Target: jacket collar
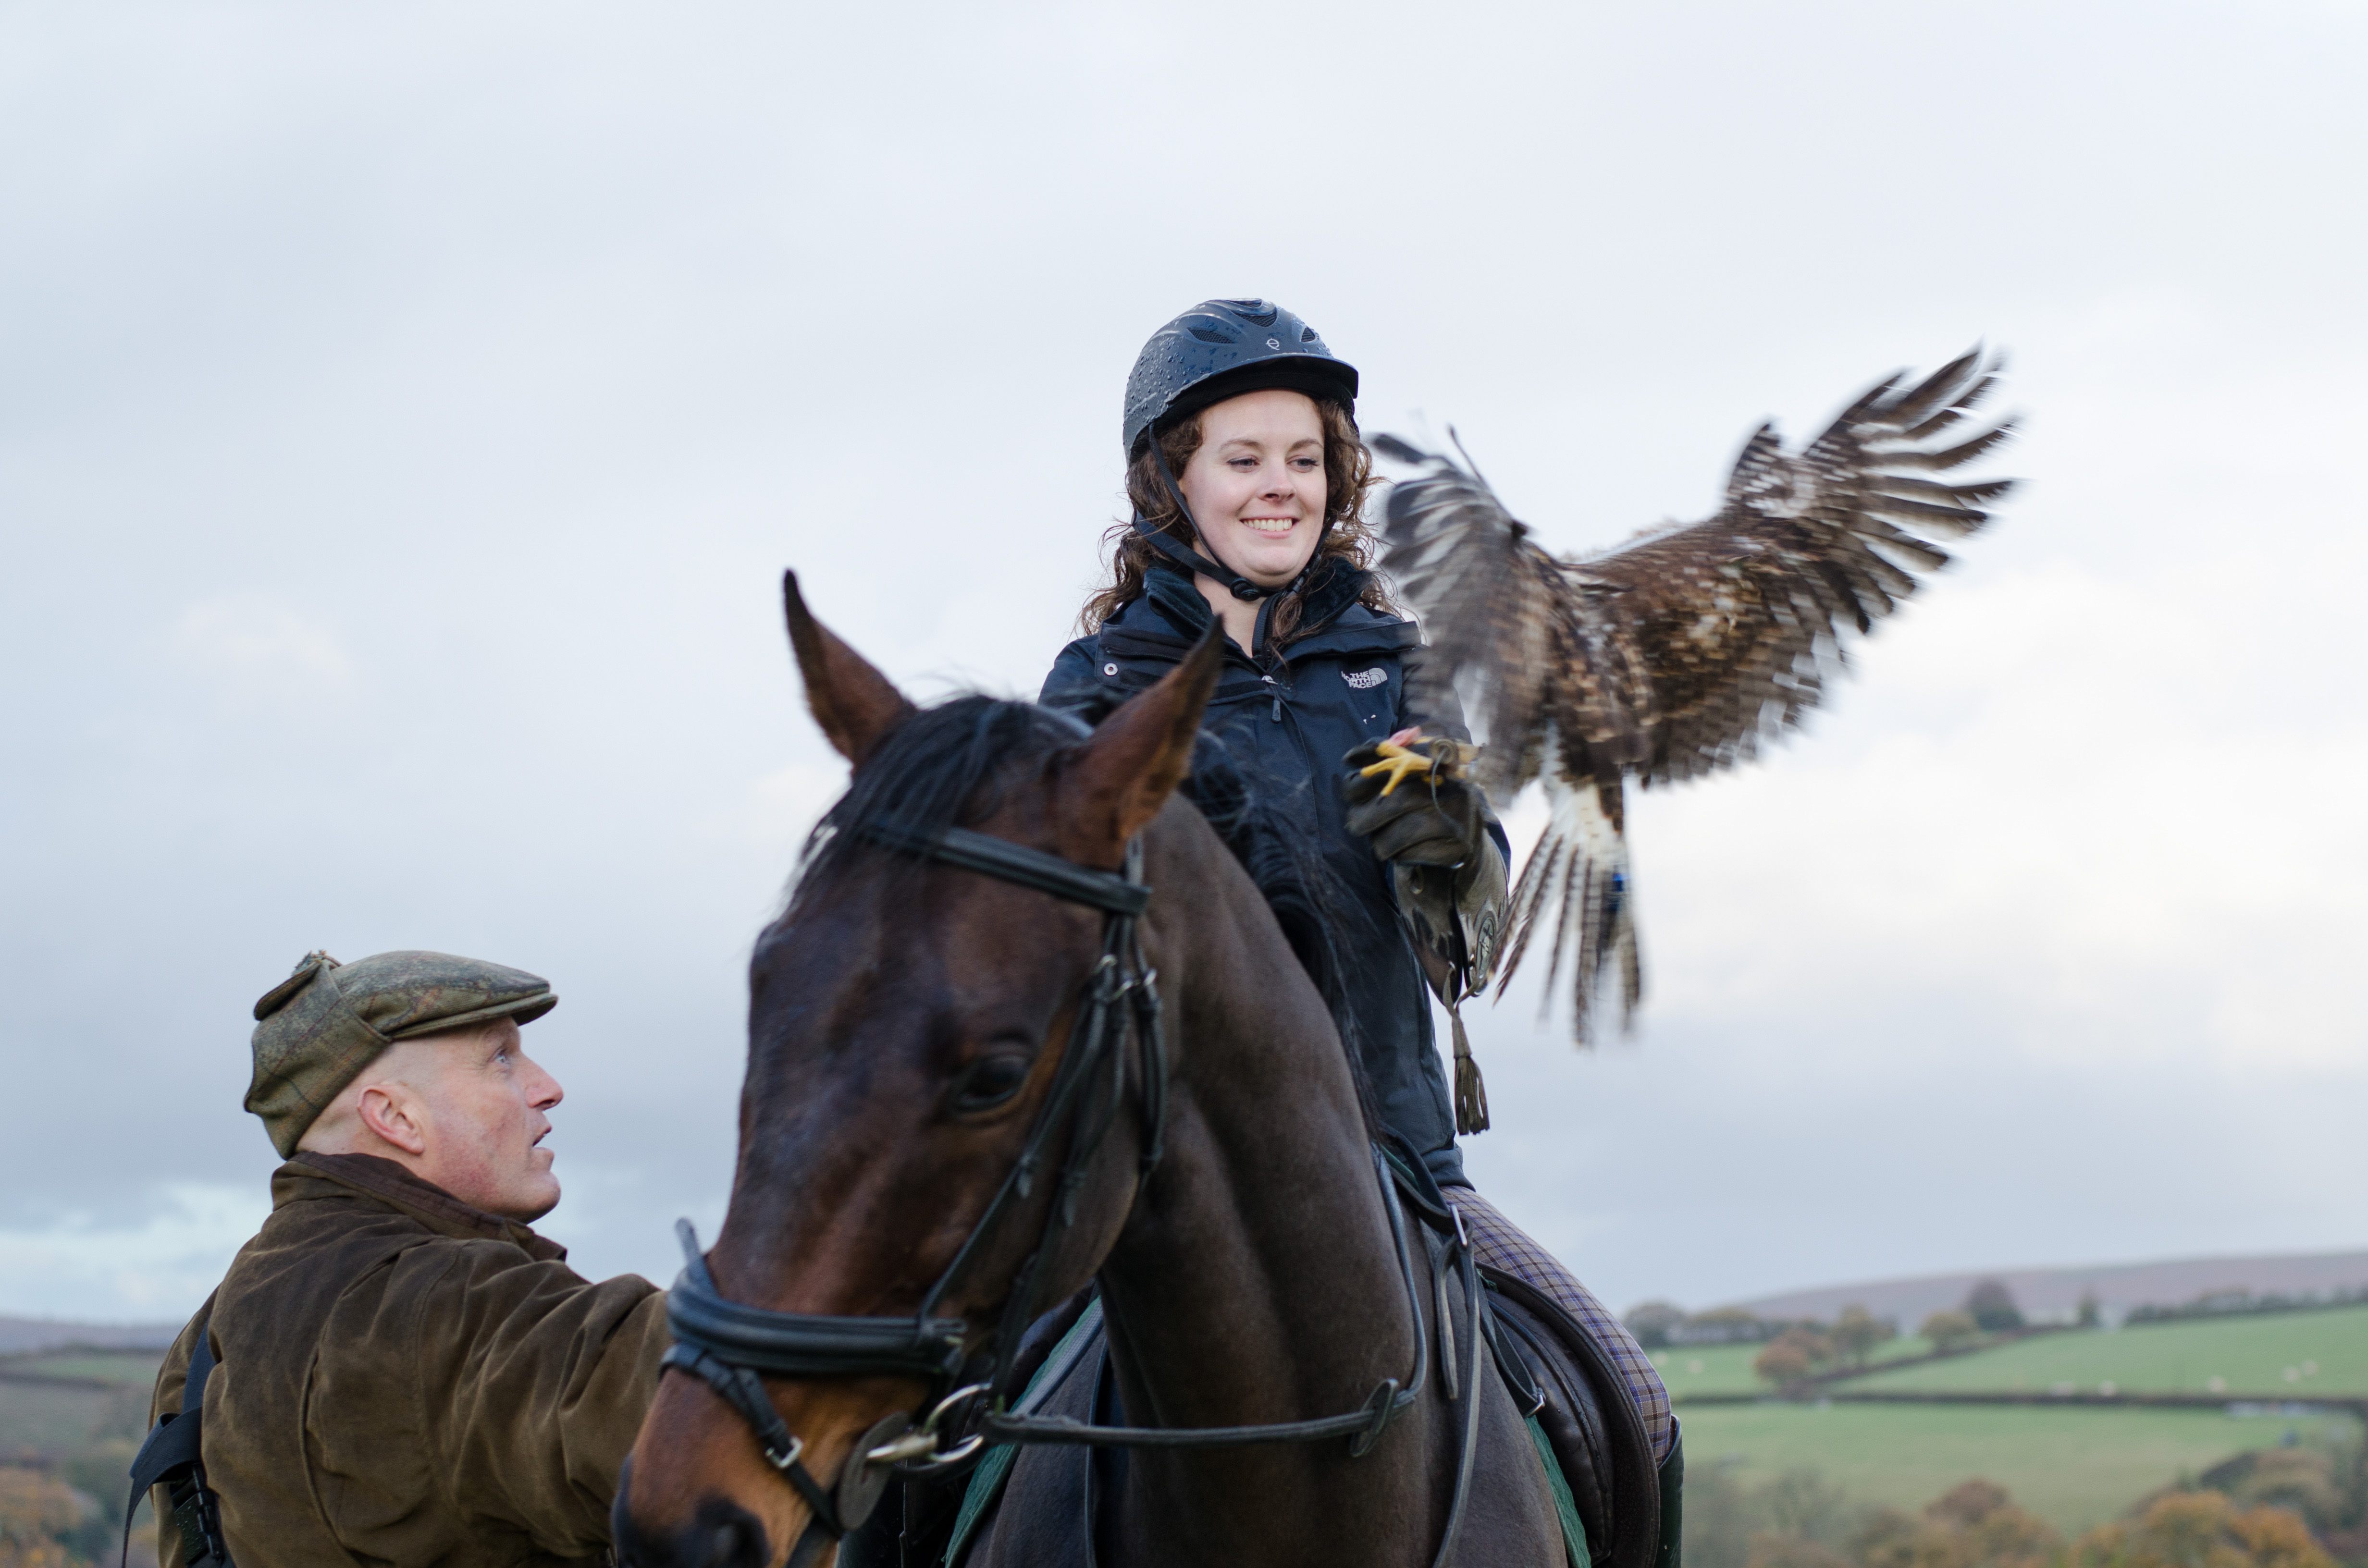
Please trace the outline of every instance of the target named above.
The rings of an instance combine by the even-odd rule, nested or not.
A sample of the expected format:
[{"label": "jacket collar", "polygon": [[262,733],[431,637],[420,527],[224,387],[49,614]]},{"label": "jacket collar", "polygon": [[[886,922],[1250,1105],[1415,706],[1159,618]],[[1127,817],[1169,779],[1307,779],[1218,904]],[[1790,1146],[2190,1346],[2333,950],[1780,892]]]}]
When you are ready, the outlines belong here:
[{"label": "jacket collar", "polygon": [[[1302,625],[1304,629],[1280,651],[1285,662],[1312,654],[1347,655],[1402,651],[1416,645],[1419,635],[1413,622],[1374,612],[1359,600],[1372,574],[1334,563],[1320,574],[1303,596]],[[1207,631],[1216,614],[1187,574],[1163,564],[1155,564],[1145,574],[1145,594],[1125,606],[1105,630],[1121,631],[1129,643],[1147,643],[1143,652],[1168,651],[1158,646],[1172,638],[1178,656]]]},{"label": "jacket collar", "polygon": [[274,1210],[299,1199],[334,1196],[318,1189],[326,1184],[371,1199],[416,1221],[436,1233],[458,1239],[502,1240],[518,1247],[537,1261],[563,1261],[566,1248],[540,1235],[524,1223],[483,1210],[419,1177],[394,1161],[361,1153],[330,1154],[300,1151],[273,1174],[272,1187]]}]

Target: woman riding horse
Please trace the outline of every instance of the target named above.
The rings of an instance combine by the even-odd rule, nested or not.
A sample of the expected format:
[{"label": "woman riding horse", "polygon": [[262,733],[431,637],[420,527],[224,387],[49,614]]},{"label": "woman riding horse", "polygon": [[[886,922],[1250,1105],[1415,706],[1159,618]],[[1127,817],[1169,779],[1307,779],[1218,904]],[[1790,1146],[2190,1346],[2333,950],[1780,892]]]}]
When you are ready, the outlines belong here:
[{"label": "woman riding horse", "polygon": [[[1676,1568],[1678,1459],[1666,1403],[1634,1341],[1577,1285],[1467,1189],[1400,899],[1453,940],[1429,937],[1452,994],[1486,968],[1504,849],[1478,797],[1403,736],[1403,654],[1417,643],[1364,573],[1352,378],[1308,329],[1263,306],[1221,319],[1267,325],[1267,354],[1217,368],[1312,380],[1201,386],[1146,402],[1188,559],[1187,506],[1270,541],[1211,546],[1232,598],[1123,551],[1112,614],[1064,658],[1047,706],[968,695],[919,710],[807,611],[792,577],[784,607],[808,705],[853,774],[802,860],[792,896],[752,955],[740,1148],[727,1214],[712,1249],[687,1233],[666,1373],[617,1494],[618,1560],[641,1568],[817,1568],[843,1542],[850,1564],[1591,1563]],[[1342,747],[1392,767],[1333,795]]]},{"label": "woman riding horse", "polygon": [[1660,1460],[1676,1440],[1667,1395],[1647,1357],[1620,1322],[1565,1267],[1470,1187],[1454,1136],[1486,1126],[1485,1099],[1457,1028],[1458,1089],[1453,1107],[1439,1060],[1425,980],[1452,1006],[1486,983],[1506,890],[1506,838],[1478,786],[1439,768],[1402,781],[1381,762],[1429,736],[1463,740],[1461,714],[1406,710],[1406,661],[1419,655],[1419,636],[1370,569],[1371,537],[1362,511],[1374,477],[1353,415],[1358,373],[1294,314],[1263,300],[1214,300],[1162,326],[1141,351],[1126,387],[1123,437],[1132,521],[1112,530],[1112,578],[1083,608],[1084,635],[1059,654],[1039,700],[1093,722],[1169,671],[1215,622],[1227,636],[1223,673],[1204,722],[1232,763],[1317,849],[1342,906],[1330,911],[1329,948],[1341,969],[1342,1025],[1383,1124],[1424,1161],[1465,1214],[1481,1262],[1527,1282],[1583,1324],[1621,1369]]}]

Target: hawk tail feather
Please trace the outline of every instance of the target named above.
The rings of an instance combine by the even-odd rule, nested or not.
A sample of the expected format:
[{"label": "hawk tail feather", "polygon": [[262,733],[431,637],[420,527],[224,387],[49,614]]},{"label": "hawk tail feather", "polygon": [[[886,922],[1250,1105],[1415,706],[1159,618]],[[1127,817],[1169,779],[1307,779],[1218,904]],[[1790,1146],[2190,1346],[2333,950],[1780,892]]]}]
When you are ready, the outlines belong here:
[{"label": "hawk tail feather", "polygon": [[1642,971],[1633,911],[1633,882],[1616,794],[1607,806],[1605,793],[1622,788],[1617,778],[1607,784],[1590,779],[1576,785],[1549,776],[1554,809],[1548,827],[1524,865],[1510,899],[1512,930],[1497,992],[1500,998],[1532,936],[1549,919],[1554,926],[1542,1007],[1551,1007],[1565,960],[1570,962],[1575,1043],[1583,1048],[1594,1044],[1598,1006],[1616,965],[1620,988],[1620,1028],[1626,1033],[1642,995]]}]

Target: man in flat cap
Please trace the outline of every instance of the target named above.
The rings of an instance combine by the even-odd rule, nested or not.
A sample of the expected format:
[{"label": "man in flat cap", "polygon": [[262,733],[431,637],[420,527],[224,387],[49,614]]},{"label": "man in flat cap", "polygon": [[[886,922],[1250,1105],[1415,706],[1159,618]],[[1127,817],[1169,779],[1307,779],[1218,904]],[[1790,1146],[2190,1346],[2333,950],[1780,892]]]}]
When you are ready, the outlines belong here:
[{"label": "man in flat cap", "polygon": [[194,1362],[202,1375],[202,1465],[214,1512],[188,1486],[154,1491],[165,1567],[204,1560],[210,1534],[239,1568],[359,1562],[472,1565],[552,1563],[604,1555],[616,1477],[653,1393],[666,1338],[661,1291],[636,1276],[589,1283],[564,1266],[564,1250],[528,1228],[559,1200],[551,1152],[541,1146],[562,1088],[523,1049],[519,1029],[557,1004],[545,980],[499,965],[427,951],[395,951],[345,964],[316,951],[255,1006],[254,1076],[245,1100],[286,1161],[272,1176],[273,1212],[168,1354],[155,1388],[154,1416],[179,1412]]}]

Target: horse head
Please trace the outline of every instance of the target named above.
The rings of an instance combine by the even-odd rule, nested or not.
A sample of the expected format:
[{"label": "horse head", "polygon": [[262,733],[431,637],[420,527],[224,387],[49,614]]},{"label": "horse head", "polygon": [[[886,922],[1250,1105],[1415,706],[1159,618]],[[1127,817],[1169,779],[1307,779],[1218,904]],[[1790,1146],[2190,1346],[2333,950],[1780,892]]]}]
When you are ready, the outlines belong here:
[{"label": "horse head", "polygon": [[[848,792],[823,820],[783,913],[757,937],[751,960],[748,1055],[730,1210],[705,1265],[719,1297],[768,1312],[882,1320],[928,1315],[960,1324],[962,1350],[985,1347],[1027,1263],[1030,1300],[1050,1303],[1083,1286],[1121,1232],[1133,1199],[1145,1133],[1133,1118],[1113,1116],[1056,1227],[1049,1216],[1064,1197],[1049,1178],[998,1199],[1045,1106],[1106,951],[1107,915],[1034,888],[897,850],[894,840],[964,829],[1086,869],[1120,872],[1141,835],[1159,867],[1155,824],[1186,773],[1222,653],[1215,637],[1091,731],[1033,705],[965,696],[924,710],[806,611],[792,574],[784,583],[789,631],[814,718],[853,768]],[[752,1436],[753,1415],[701,1376],[664,1375],[621,1482],[615,1512],[620,1555],[632,1563],[774,1568],[809,1536],[817,1513]],[[921,1410],[940,1388],[918,1372],[767,1378],[746,1385],[796,1437],[803,1471],[826,1487],[865,1460],[857,1447],[887,1418]],[[1145,1092],[1117,1058],[1099,1096]]]}]

